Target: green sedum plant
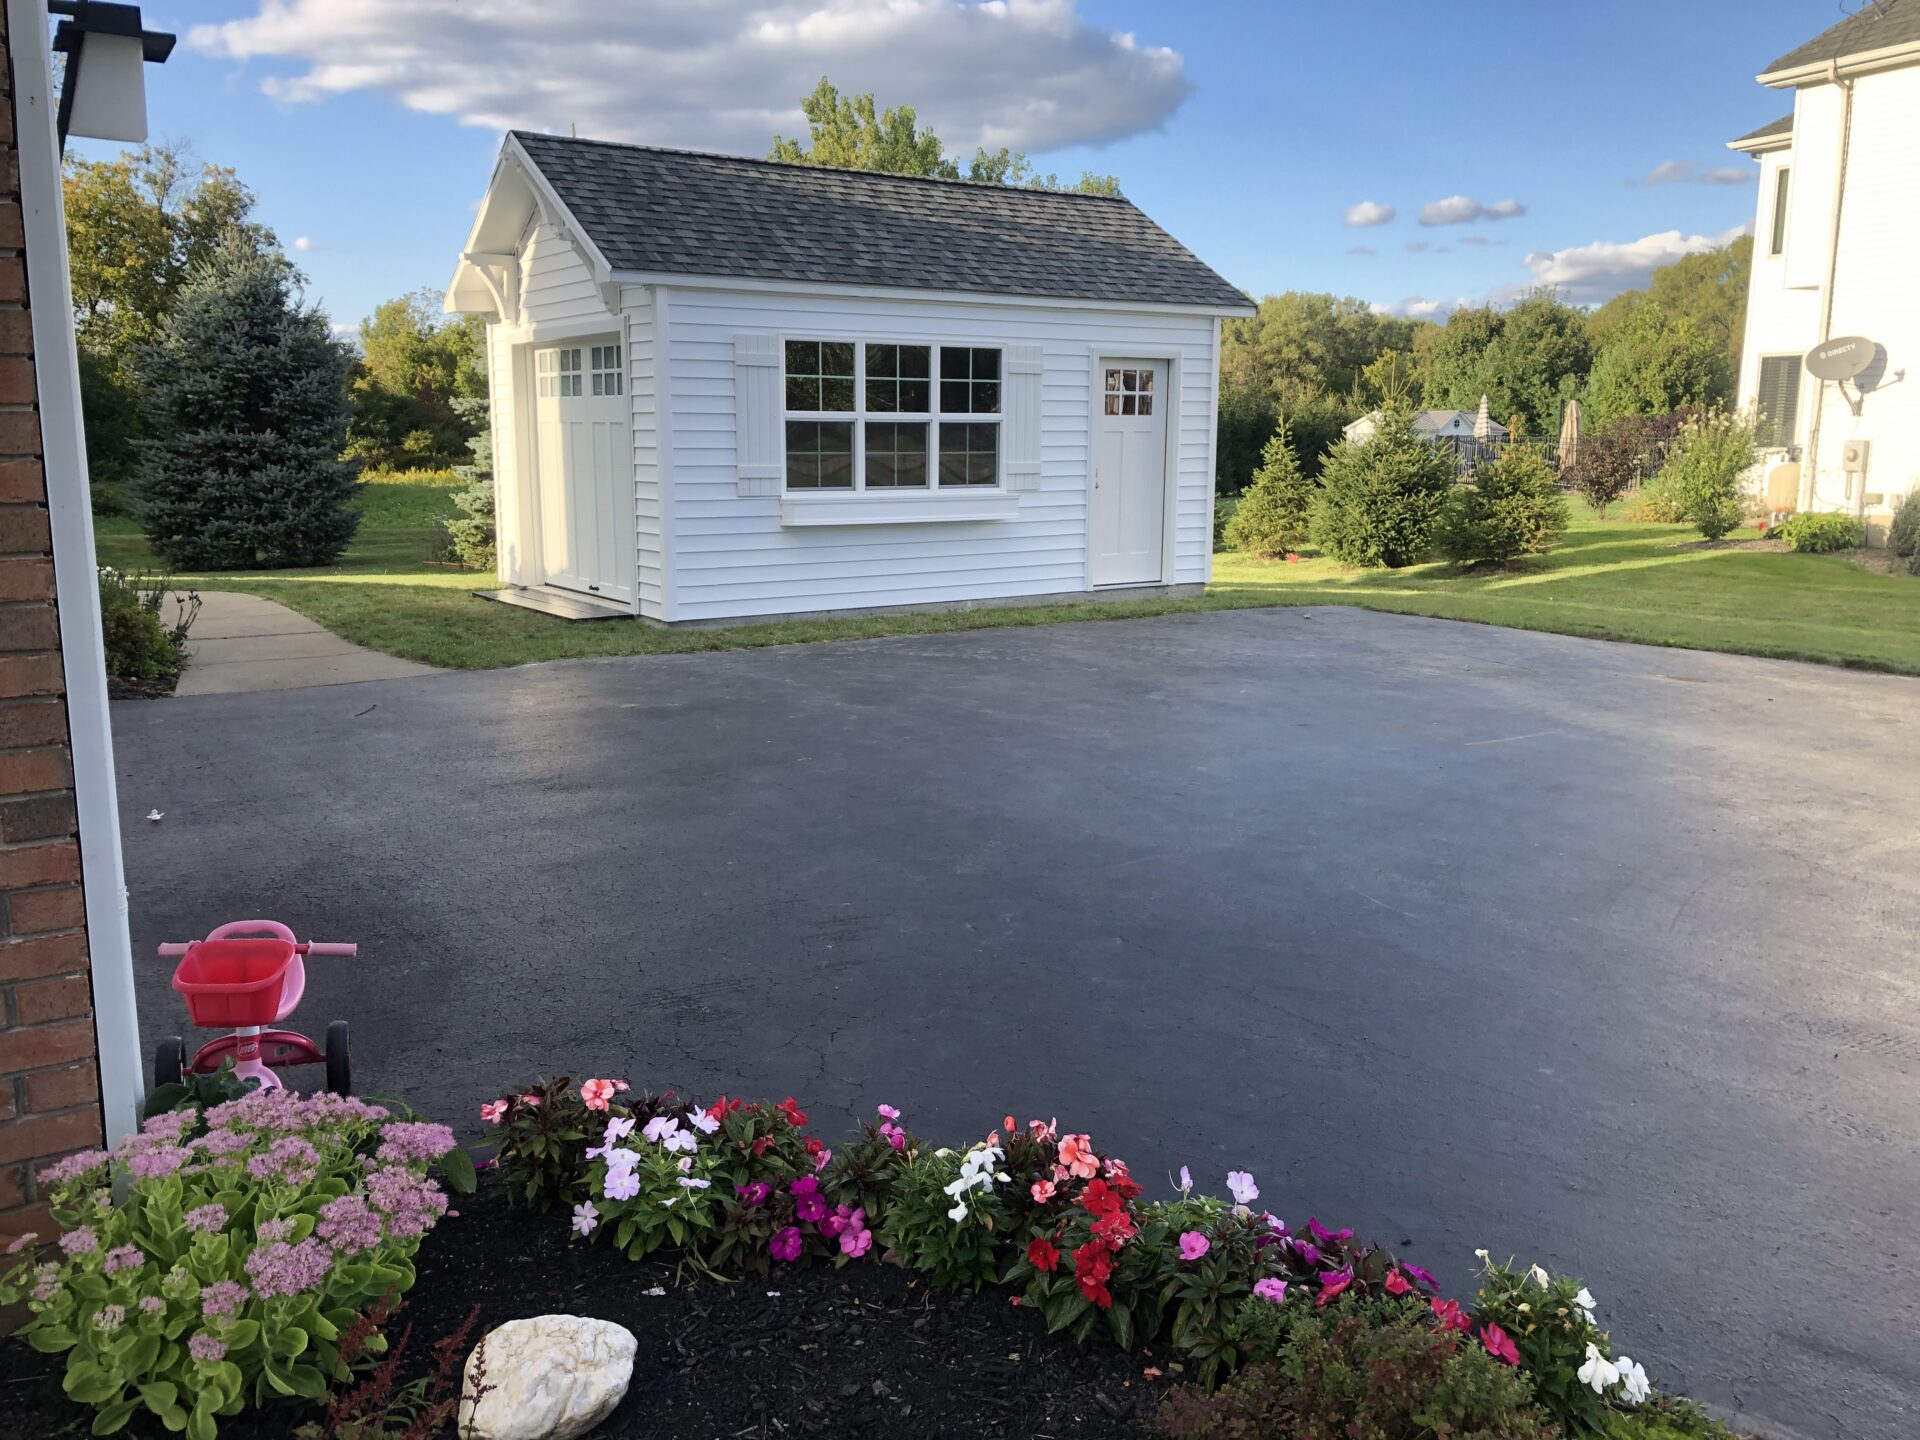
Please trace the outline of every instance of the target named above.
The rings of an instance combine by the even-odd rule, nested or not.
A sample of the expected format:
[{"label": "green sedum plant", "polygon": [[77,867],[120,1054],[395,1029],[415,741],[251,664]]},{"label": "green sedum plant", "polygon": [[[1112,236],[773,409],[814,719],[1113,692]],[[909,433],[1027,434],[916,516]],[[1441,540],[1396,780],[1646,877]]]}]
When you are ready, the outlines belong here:
[{"label": "green sedum plant", "polygon": [[362,1313],[412,1286],[412,1255],[447,1205],[428,1168],[456,1148],[447,1127],[394,1119],[384,1107],[325,1093],[306,1098],[267,1088],[201,1111],[190,1106],[154,1116],[113,1152],[87,1151],[58,1162],[39,1176],[63,1230],[56,1258],[36,1263],[25,1236],[11,1248],[24,1257],[0,1282],[0,1304],[25,1301],[32,1317],[21,1333],[39,1351],[69,1356],[63,1386],[71,1399],[97,1407],[93,1434],[119,1432],[142,1410],[190,1440],[214,1440],[220,1419],[282,1396],[317,1400],[350,1372],[337,1343]]},{"label": "green sedum plant", "polygon": [[1403,568],[1424,558],[1443,507],[1456,481],[1453,454],[1415,434],[1410,414],[1390,411],[1381,418],[1376,434],[1365,442],[1342,441],[1329,455],[1321,472],[1320,489],[1310,508],[1310,532],[1313,543],[1343,566]]}]

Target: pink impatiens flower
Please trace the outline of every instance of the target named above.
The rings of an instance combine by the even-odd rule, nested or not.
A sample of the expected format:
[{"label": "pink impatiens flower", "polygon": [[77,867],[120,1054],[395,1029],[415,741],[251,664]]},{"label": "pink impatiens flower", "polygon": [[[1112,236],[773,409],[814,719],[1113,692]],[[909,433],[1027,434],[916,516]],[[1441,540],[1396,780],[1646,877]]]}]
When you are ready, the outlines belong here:
[{"label": "pink impatiens flower", "polygon": [[1398,1269],[1389,1271],[1383,1283],[1383,1287],[1388,1294],[1398,1297],[1407,1294],[1413,1289],[1412,1285]]},{"label": "pink impatiens flower", "polygon": [[572,1227],[574,1232],[582,1236],[590,1235],[598,1223],[598,1211],[590,1200],[573,1206]]},{"label": "pink impatiens flower", "polygon": [[1228,1187],[1236,1203],[1242,1205],[1248,1205],[1259,1196],[1259,1190],[1250,1172],[1240,1171],[1229,1171],[1227,1178]]},{"label": "pink impatiens flower", "polygon": [[1269,1276],[1256,1281],[1253,1288],[1253,1294],[1258,1298],[1278,1304],[1284,1301],[1288,1283],[1276,1277]]},{"label": "pink impatiens flower", "polygon": [[1030,1192],[1035,1202],[1041,1204],[1046,1204],[1054,1198],[1056,1193],[1056,1186],[1054,1182],[1047,1180],[1041,1180],[1034,1183],[1030,1188]]},{"label": "pink impatiens flower", "polygon": [[802,1234],[798,1227],[790,1225],[777,1232],[769,1242],[769,1252],[774,1259],[788,1264],[800,1257],[804,1243]]},{"label": "pink impatiens flower", "polygon": [[873,1240],[872,1231],[863,1228],[857,1231],[849,1230],[841,1234],[839,1242],[842,1253],[850,1258],[856,1259],[861,1258],[869,1252]]},{"label": "pink impatiens flower", "polygon": [[588,1109],[599,1111],[606,1111],[612,1098],[617,1092],[614,1084],[611,1080],[594,1078],[586,1080],[581,1087],[581,1097]]},{"label": "pink impatiens flower", "polygon": [[1086,1134],[1074,1134],[1062,1137],[1059,1143],[1060,1164],[1073,1176],[1084,1179],[1091,1179],[1098,1173],[1099,1161]]},{"label": "pink impatiens flower", "polygon": [[1179,1239],[1179,1250],[1182,1259],[1189,1262],[1199,1260],[1207,1254],[1210,1248],[1210,1240],[1198,1231],[1189,1231],[1182,1234]]},{"label": "pink impatiens flower", "polygon": [[819,1182],[815,1176],[808,1175],[796,1180],[788,1187],[794,1198],[796,1219],[810,1224],[817,1222],[827,1213],[826,1201],[819,1193]]},{"label": "pink impatiens flower", "polygon": [[1507,1364],[1517,1366],[1520,1362],[1518,1352],[1514,1342],[1499,1325],[1489,1322],[1483,1328],[1481,1336],[1482,1342],[1489,1354]]},{"label": "pink impatiens flower", "polygon": [[888,1121],[896,1121],[901,1117],[900,1109],[888,1104],[881,1104],[876,1107],[876,1113]]},{"label": "pink impatiens flower", "polygon": [[480,1106],[480,1117],[489,1124],[498,1125],[503,1121],[508,1109],[508,1102],[504,1100],[498,1100]]}]

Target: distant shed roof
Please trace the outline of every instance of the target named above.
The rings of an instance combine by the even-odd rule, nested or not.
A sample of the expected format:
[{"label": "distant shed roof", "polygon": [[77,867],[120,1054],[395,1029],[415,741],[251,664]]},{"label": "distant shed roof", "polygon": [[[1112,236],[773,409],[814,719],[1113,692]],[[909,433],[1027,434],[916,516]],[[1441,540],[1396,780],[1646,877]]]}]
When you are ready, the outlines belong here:
[{"label": "distant shed roof", "polygon": [[1791,137],[1794,126],[1794,114],[1789,114],[1746,134],[1729,143],[1729,148],[1759,148],[1763,142]]},{"label": "distant shed roof", "polygon": [[1908,44],[1920,44],[1920,0],[1869,0],[1858,11],[1801,46],[1774,61],[1762,71],[1764,77]]},{"label": "distant shed roof", "polygon": [[1124,198],[1037,191],[997,185],[903,177],[513,131],[518,143],[614,271],[988,293],[1014,296],[1200,306],[1231,312],[1252,310],[1249,299]]}]

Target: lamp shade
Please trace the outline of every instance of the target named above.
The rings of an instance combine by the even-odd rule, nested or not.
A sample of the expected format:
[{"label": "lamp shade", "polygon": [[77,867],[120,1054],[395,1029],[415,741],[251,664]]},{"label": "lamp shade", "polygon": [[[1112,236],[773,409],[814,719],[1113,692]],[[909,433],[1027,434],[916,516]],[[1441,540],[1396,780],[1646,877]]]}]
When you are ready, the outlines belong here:
[{"label": "lamp shade", "polygon": [[71,136],[137,143],[144,142],[148,136],[144,81],[144,48],[141,36],[87,32],[80,34],[80,51],[69,60],[69,84],[74,87],[67,132]]}]

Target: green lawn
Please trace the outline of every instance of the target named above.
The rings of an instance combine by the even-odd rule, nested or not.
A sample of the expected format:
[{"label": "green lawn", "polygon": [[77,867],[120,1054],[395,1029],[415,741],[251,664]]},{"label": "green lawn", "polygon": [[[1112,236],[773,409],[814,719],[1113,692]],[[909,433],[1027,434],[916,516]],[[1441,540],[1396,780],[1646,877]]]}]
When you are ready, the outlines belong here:
[{"label": "green lawn", "polygon": [[[1873,575],[1842,559],[1736,547],[1716,550],[1684,548],[1695,536],[1684,527],[1577,519],[1562,549],[1513,571],[1473,577],[1436,563],[1394,572],[1344,572],[1330,561],[1262,562],[1235,555],[1215,556],[1215,580],[1205,596],[1191,600],[1119,602],[677,630],[617,622],[574,624],[473,598],[469,592],[492,577],[426,567],[432,519],[453,512],[448,485],[388,484],[370,486],[360,501],[368,519],[341,565],[316,571],[229,573],[177,577],[200,589],[240,589],[282,602],[357,643],[428,663],[461,668],[484,668],[566,657],[704,651],[846,638],[1282,605],[1346,605],[1593,637],[1817,661],[1920,675],[1920,579]],[[133,523],[111,519],[99,525],[100,560],[125,569],[156,568]]]}]

